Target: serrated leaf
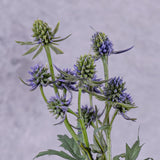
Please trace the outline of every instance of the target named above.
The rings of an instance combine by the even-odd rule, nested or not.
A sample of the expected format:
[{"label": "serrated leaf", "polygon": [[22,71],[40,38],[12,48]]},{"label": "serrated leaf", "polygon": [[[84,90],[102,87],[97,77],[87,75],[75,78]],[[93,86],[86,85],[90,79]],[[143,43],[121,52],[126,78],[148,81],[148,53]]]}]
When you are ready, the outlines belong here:
[{"label": "serrated leaf", "polygon": [[70,37],[72,35],[70,34],[64,38],[56,40],[53,40],[53,42],[57,42],[62,41]]},{"label": "serrated leaf", "polygon": [[33,57],[32,60],[38,56],[41,52],[43,49],[43,47],[42,44],[36,53]]},{"label": "serrated leaf", "polygon": [[58,151],[49,149],[48,151],[43,151],[39,153],[38,152],[38,156],[37,154],[33,159],[35,159],[42,156],[49,155],[56,155],[65,159],[70,160],[77,160],[66,153],[62,151]]},{"label": "serrated leaf", "polygon": [[49,45],[52,50],[57,54],[64,54],[63,51],[51,44]]},{"label": "serrated leaf", "polygon": [[53,34],[54,36],[57,32],[59,28],[60,23],[59,21],[53,31]]},{"label": "serrated leaf", "polygon": [[29,42],[31,41],[27,42],[17,41],[15,42],[21,45],[34,45],[36,43],[32,42]]},{"label": "serrated leaf", "polygon": [[140,145],[139,136],[138,139],[133,145],[131,148],[127,145],[129,144],[126,144],[126,156],[125,160],[136,160],[138,156],[142,146],[144,145]]},{"label": "serrated leaf", "polygon": [[39,46],[40,45],[37,45],[31,48],[25,53],[24,52],[23,56],[26,55],[27,55],[35,51]]},{"label": "serrated leaf", "polygon": [[62,143],[60,146],[64,148],[65,150],[69,151],[72,156],[78,160],[82,160],[82,157],[80,152],[79,147],[73,138],[70,138],[66,135],[58,135],[59,139]]},{"label": "serrated leaf", "polygon": [[125,158],[125,153],[121,153],[123,154],[118,155],[113,158],[113,160],[120,160],[120,158]]}]

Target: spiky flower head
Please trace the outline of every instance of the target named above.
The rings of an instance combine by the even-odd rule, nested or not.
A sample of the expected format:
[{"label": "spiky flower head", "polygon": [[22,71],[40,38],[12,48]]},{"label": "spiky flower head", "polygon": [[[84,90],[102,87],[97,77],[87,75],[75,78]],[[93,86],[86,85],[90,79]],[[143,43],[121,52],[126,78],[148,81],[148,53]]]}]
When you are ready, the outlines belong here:
[{"label": "spiky flower head", "polygon": [[[76,85],[76,81],[72,81],[65,78],[67,77],[63,74],[61,73],[59,73],[56,78],[57,78],[56,82],[56,86],[60,89],[65,89],[63,88],[75,91],[79,91],[78,90],[75,85]],[[75,76],[75,72],[70,69],[66,68],[68,69],[63,69],[63,73],[64,72],[69,75],[74,76]]]},{"label": "spiky flower head", "polygon": [[50,81],[49,79],[51,76],[48,72],[48,68],[43,66],[43,65],[36,64],[35,66],[31,67],[31,70],[33,70],[28,72],[31,76],[32,77],[28,80],[26,80],[30,83],[28,85],[32,87],[31,91],[32,90],[36,89],[39,85],[46,86],[48,85]]},{"label": "spiky flower head", "polygon": [[80,57],[77,61],[75,66],[74,64],[75,71],[77,76],[79,76],[81,78],[87,78],[92,79],[94,76],[96,72],[95,69],[96,66],[94,62],[95,62],[93,57],[89,54],[88,55],[80,56]]},{"label": "spiky flower head", "polygon": [[122,102],[124,99],[124,91],[126,90],[125,86],[125,82],[123,82],[122,78],[118,77],[113,77],[115,78],[111,78],[108,82],[108,85],[107,86],[104,90],[104,95],[107,97],[108,101],[117,102]]},{"label": "spiky flower head", "polygon": [[34,34],[33,33],[33,37],[35,37],[35,40],[38,41],[39,44],[44,44],[44,45],[52,42],[53,38],[54,38],[54,34],[53,34],[52,30],[46,22],[42,22],[44,21],[37,19],[39,20],[37,20],[34,22],[32,30]]},{"label": "spiky flower head", "polygon": [[97,119],[95,118],[99,118],[101,116],[97,114],[99,113],[95,110],[94,109],[93,107],[89,107],[86,105],[84,106],[82,106],[81,110],[82,116],[84,120],[85,126],[87,127],[91,125],[91,122],[93,122]]},{"label": "spiky flower head", "polygon": [[56,97],[51,97],[49,101],[48,102],[48,108],[53,115],[56,115],[56,119],[60,117],[63,118],[61,119],[63,120],[56,124],[59,124],[63,122],[65,118],[68,108],[71,102],[72,96],[70,99],[66,100],[66,97],[59,97],[57,94]]},{"label": "spiky flower head", "polygon": [[106,34],[101,32],[96,32],[92,37],[92,47],[97,57],[99,57],[105,55],[109,56],[113,51],[113,45],[111,41],[109,40],[108,36],[104,35]]}]

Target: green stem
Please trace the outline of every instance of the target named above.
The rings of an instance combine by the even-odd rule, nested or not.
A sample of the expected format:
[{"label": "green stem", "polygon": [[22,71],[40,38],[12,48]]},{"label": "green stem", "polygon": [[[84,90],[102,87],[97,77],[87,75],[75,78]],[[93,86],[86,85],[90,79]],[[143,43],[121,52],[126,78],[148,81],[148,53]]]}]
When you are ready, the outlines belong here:
[{"label": "green stem", "polygon": [[[102,59],[101,57],[104,69],[104,74],[105,80],[108,80],[109,76],[108,71],[108,56],[102,56]],[[107,87],[107,81],[105,84],[105,87]]]},{"label": "green stem", "polygon": [[77,143],[78,141],[78,137],[72,128],[67,118],[67,115],[64,121],[64,123],[67,129],[72,136]]},{"label": "green stem", "polygon": [[73,111],[69,108],[67,111],[68,112],[77,117],[78,119],[78,115]]},{"label": "green stem", "polygon": [[118,112],[118,110],[116,110],[111,120],[110,126],[111,125],[112,126],[114,120]]},{"label": "green stem", "polygon": [[93,97],[90,93],[89,95],[90,103],[90,107],[93,107]]},{"label": "green stem", "polygon": [[[52,60],[50,52],[50,49],[48,45],[44,45],[44,46],[47,56],[50,69],[52,81],[55,81],[54,68],[53,70]],[[59,95],[58,90],[55,84],[53,84],[54,89],[55,93]]]},{"label": "green stem", "polygon": [[40,87],[41,94],[45,102],[48,104],[48,101],[45,95],[43,90],[43,86],[41,84]]},{"label": "green stem", "polygon": [[[107,160],[112,160],[111,151],[111,130],[112,126],[110,124],[110,120],[109,115],[111,107],[107,102],[105,102],[106,110],[105,118],[104,119],[103,124],[108,126],[106,132],[105,131],[106,137],[108,150],[107,151]],[[104,74],[105,80],[108,80],[109,76],[108,71],[108,56],[102,56],[101,60],[102,58],[102,61],[104,70]],[[107,87],[108,83],[107,81],[105,84],[105,87]]]},{"label": "green stem", "polygon": [[81,94],[82,90],[83,89],[79,88],[78,97],[78,108],[79,120],[82,132],[84,142],[87,148],[89,148],[88,136],[87,135],[85,124],[82,116],[81,109]]}]

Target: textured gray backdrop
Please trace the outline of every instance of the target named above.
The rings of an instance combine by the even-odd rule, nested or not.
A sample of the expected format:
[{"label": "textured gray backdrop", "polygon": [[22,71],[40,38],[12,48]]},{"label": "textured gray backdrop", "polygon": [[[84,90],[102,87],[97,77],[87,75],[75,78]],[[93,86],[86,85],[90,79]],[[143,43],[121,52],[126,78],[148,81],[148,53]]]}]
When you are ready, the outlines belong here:
[{"label": "textured gray backdrop", "polygon": [[[67,133],[63,125],[55,126],[51,125],[56,121],[49,113],[46,106],[41,97],[39,90],[32,92],[18,80],[18,75],[27,80],[29,67],[38,62],[46,63],[46,58],[44,53],[35,60],[31,60],[32,55],[24,57],[20,56],[29,48],[26,46],[20,46],[15,43],[15,40],[31,40],[32,31],[31,30],[33,22],[38,18],[48,22],[50,26],[55,26],[58,21],[60,21],[60,29],[58,34],[62,36],[72,33],[72,35],[68,40],[61,42],[60,48],[66,53],[62,56],[54,56],[54,62],[60,67],[72,67],[76,59],[82,54],[90,52],[90,37],[95,32],[88,27],[93,26],[96,30],[105,32],[110,38],[114,44],[114,50],[124,49],[133,45],[136,46],[131,51],[125,54],[109,57],[110,76],[118,75],[123,77],[127,84],[129,92],[131,93],[136,103],[139,108],[129,113],[129,115],[138,119],[136,123],[125,121],[120,115],[115,122],[112,133],[113,151],[113,155],[121,153],[125,151],[125,143],[133,144],[137,137],[138,129],[140,125],[140,135],[141,143],[145,143],[140,154],[138,159],[142,160],[150,156],[158,160],[160,159],[160,105],[159,100],[160,84],[159,86],[160,78],[160,22],[160,0],[141,0],[137,1],[129,0],[73,0],[61,0],[57,1],[53,0],[0,0],[0,81],[1,79],[0,88],[0,160],[30,160],[40,151],[48,149],[60,149],[56,135],[59,134]],[[103,76],[102,71],[102,66],[97,64],[99,75]],[[44,157],[39,160],[54,159],[61,159],[58,157]],[[72,106],[76,106],[76,101],[74,101]]]}]

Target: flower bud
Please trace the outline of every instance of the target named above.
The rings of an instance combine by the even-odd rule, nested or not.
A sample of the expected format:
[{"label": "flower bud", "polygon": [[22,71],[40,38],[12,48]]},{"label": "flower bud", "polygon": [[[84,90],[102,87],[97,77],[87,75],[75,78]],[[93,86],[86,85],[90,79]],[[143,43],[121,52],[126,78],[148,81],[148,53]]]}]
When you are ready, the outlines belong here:
[{"label": "flower bud", "polygon": [[88,78],[92,79],[94,76],[96,72],[95,69],[96,65],[94,64],[94,60],[92,56],[89,54],[90,55],[85,55],[80,57],[75,66],[74,65],[76,72],[77,76],[79,76],[81,78]]}]

